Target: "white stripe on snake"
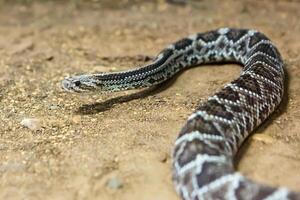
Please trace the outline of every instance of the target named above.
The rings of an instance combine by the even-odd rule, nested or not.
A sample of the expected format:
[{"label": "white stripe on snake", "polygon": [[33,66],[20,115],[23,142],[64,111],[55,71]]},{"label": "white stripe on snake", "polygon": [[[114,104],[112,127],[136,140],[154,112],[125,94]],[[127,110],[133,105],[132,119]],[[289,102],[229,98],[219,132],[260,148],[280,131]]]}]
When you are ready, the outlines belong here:
[{"label": "white stripe on snake", "polygon": [[279,200],[283,199],[300,200],[300,193],[293,192],[283,187],[277,188],[257,183],[250,180],[234,170],[233,159],[245,139],[252,131],[268,118],[271,113],[275,110],[281,101],[284,93],[284,65],[279,52],[269,39],[263,34],[254,30],[222,28],[217,30],[196,34],[178,41],[164,49],[151,64],[136,69],[119,72],[72,76],[64,79],[62,83],[64,89],[77,92],[94,91],[119,91],[154,86],[171,78],[178,72],[189,67],[201,64],[221,62],[235,62],[241,64],[243,68],[241,75],[235,80],[220,90],[201,105],[197,109],[188,119],[181,131],[176,141],[172,159],[173,163],[173,179],[178,192],[183,200],[258,200]]}]

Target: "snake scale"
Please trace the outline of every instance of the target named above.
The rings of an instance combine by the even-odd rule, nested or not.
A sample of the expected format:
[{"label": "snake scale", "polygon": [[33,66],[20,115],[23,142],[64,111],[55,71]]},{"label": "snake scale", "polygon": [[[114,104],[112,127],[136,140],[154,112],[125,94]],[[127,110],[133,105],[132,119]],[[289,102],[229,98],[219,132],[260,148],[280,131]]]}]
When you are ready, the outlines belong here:
[{"label": "snake scale", "polygon": [[233,161],[236,154],[243,142],[252,131],[268,118],[270,114],[274,111],[281,101],[284,93],[284,66],[281,56],[277,49],[265,35],[255,30],[225,28],[221,28],[216,30],[200,33],[182,39],[168,46],[155,58],[153,62],[145,66],[127,71],[74,76],[65,78],[62,83],[63,88],[68,91],[80,92],[91,91],[119,91],[153,86],[168,80],[180,71],[189,67],[201,64],[221,62],[234,62],[242,65],[243,69],[239,77],[225,86],[199,106],[188,118],[175,142],[172,160],[173,172],[173,179],[177,191],[184,200],[266,200],[300,200],[300,193],[293,192],[283,187],[276,188],[257,183],[250,180],[234,170]]}]

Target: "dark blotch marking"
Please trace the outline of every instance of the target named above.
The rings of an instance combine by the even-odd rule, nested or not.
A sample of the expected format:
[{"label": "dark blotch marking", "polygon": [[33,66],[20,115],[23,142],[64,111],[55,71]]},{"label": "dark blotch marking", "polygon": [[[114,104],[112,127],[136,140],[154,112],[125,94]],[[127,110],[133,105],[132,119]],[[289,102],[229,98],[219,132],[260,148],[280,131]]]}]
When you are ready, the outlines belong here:
[{"label": "dark blotch marking", "polygon": [[214,41],[221,35],[216,31],[208,31],[210,32],[203,33],[199,33],[197,36],[197,40],[201,39],[202,40],[205,42],[209,42]]},{"label": "dark blotch marking", "polygon": [[[248,194],[249,199],[264,199],[270,195],[275,192],[276,189],[271,188],[266,186],[260,186],[259,189],[257,188],[258,186],[254,183],[251,181],[245,180],[247,181],[241,181],[239,185],[236,189],[235,191],[235,195],[237,199],[243,199],[245,196],[245,194]],[[253,192],[253,187],[256,188],[259,190],[257,192]]]},{"label": "dark blotch marking", "polygon": [[[236,80],[232,82],[233,84],[238,85],[239,88],[242,88],[257,94],[260,95],[262,94],[260,86],[257,80],[253,78],[249,75],[247,74],[245,74],[241,76]],[[254,104],[249,104],[252,105]]]},{"label": "dark blotch marking", "polygon": [[227,120],[232,120],[234,116],[233,117],[232,113],[227,111],[225,106],[219,103],[215,100],[209,100],[199,108],[199,110],[208,112],[207,113],[207,114],[214,115],[219,117],[229,119]]},{"label": "dark blotch marking", "polygon": [[251,37],[250,38],[248,47],[251,48],[260,41],[263,40],[269,40],[265,35],[259,32],[255,32],[257,33],[253,33],[255,34]]},{"label": "dark blotch marking", "polygon": [[262,43],[258,45],[253,51],[258,51],[263,52],[274,58],[280,57],[280,55],[278,51],[273,45],[266,43]]},{"label": "dark blotch marking", "polygon": [[195,48],[198,52],[202,52],[200,51],[204,48],[203,47],[201,44],[197,43]]},{"label": "dark blotch marking", "polygon": [[222,99],[226,99],[230,101],[235,102],[239,101],[239,93],[235,91],[231,88],[230,87],[227,87],[223,88],[220,92],[216,93],[217,96]]},{"label": "dark blotch marking", "polygon": [[190,46],[193,42],[193,40],[188,38],[184,38],[178,41],[174,44],[175,49],[178,50],[184,49],[188,46]]},{"label": "dark blotch marking", "polygon": [[223,40],[223,39],[216,45],[220,48],[218,49],[224,49],[226,46],[226,44]]},{"label": "dark blotch marking", "polygon": [[[276,70],[276,67],[271,65],[265,66],[265,65],[261,63],[258,63],[251,67],[251,71],[258,75],[259,75],[275,83],[277,82],[280,77],[279,70]],[[274,70],[270,69],[270,67],[275,69]]]},{"label": "dark blotch marking", "polygon": [[190,56],[194,54],[194,50],[192,49],[190,49],[185,53]]},{"label": "dark blotch marking", "polygon": [[[262,54],[255,54],[257,55],[253,56],[251,60],[247,60],[249,61],[245,64],[247,64],[244,68],[245,70],[250,68],[255,62],[260,61],[265,63],[269,65],[275,69],[277,72],[277,67],[274,66],[277,65],[283,62],[277,58],[279,57],[273,58],[278,60],[278,62],[274,61],[273,59],[269,58],[266,56]],[[249,56],[249,57],[251,56],[255,53],[257,52],[253,51]]]},{"label": "dark blotch marking", "polygon": [[242,37],[248,33],[248,30],[244,29],[230,29],[226,34],[227,38],[232,41],[236,42],[237,41]]},{"label": "dark blotch marking", "polygon": [[244,41],[240,43],[235,47],[237,52],[239,52],[240,55],[244,56],[247,52],[247,46],[245,41]]},{"label": "dark blotch marking", "polygon": [[288,199],[291,200],[299,200],[300,198],[300,194],[293,192],[292,192],[288,194]]},{"label": "dark blotch marking", "polygon": [[[228,124],[221,121],[215,122],[214,123],[215,119],[204,120],[202,116],[198,115],[196,115],[193,119],[189,120],[183,128],[181,132],[179,137],[180,137],[185,134],[189,133],[196,130],[202,133],[210,134],[211,135],[215,135],[223,137],[228,138],[232,137],[233,130],[232,126]],[[223,118],[228,120],[232,120],[234,117],[232,113],[227,111],[225,106],[221,104],[220,104],[215,100],[209,100],[209,101],[199,107],[199,111],[204,111],[211,115]],[[225,151],[226,148],[224,143],[222,147],[219,147]],[[218,124],[219,125],[218,129],[216,128],[214,124]]]},{"label": "dark blotch marking", "polygon": [[[222,149],[219,149],[218,147],[220,142],[221,141],[211,141],[217,148],[213,148],[209,146],[202,141],[197,139],[195,139],[195,140],[187,142],[185,146],[184,145],[184,150],[180,155],[179,160],[178,158],[178,163],[181,167],[196,159],[197,156],[205,154],[213,156],[217,156],[221,154],[222,154]],[[179,150],[177,149],[176,149],[177,151]]]},{"label": "dark blotch marking", "polygon": [[236,113],[240,113],[244,112],[243,108],[244,110],[243,106],[235,105],[229,104],[231,105],[228,105],[232,111]]},{"label": "dark blotch marking", "polygon": [[203,164],[201,173],[196,176],[197,180],[197,182],[200,188],[205,185],[216,180],[224,175],[229,174],[233,172],[233,167],[231,163],[228,158],[228,162],[226,163],[219,163],[219,164],[207,162]]},{"label": "dark blotch marking", "polygon": [[210,134],[213,135],[222,136],[222,135],[216,128],[211,121],[208,121],[204,120],[201,116],[197,116],[192,119],[188,121],[182,129],[179,135],[179,137],[187,133],[189,133],[196,130],[202,133]]}]

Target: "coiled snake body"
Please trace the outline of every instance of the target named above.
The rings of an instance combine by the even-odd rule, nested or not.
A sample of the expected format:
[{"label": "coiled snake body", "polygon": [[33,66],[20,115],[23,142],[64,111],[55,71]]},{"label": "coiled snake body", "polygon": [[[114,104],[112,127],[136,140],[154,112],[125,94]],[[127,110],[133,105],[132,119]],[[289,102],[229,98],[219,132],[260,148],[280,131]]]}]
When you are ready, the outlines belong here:
[{"label": "coiled snake body", "polygon": [[234,171],[233,158],[247,136],[273,112],[281,101],[284,91],[284,65],[278,50],[265,35],[254,30],[222,28],[217,30],[196,34],[180,40],[169,46],[160,53],[152,63],[137,69],[121,72],[85,75],[69,77],[64,80],[62,84],[65,90],[78,92],[91,91],[118,91],[153,86],[169,79],[178,72],[188,67],[201,64],[227,61],[240,63],[243,67],[241,75],[212,96],[208,100],[198,107],[194,113],[189,117],[176,140],[173,155],[173,179],[178,192],[184,200],[208,200],[213,199],[244,200],[279,200],[283,199],[300,200],[300,193],[292,192],[285,188],[275,188],[256,183]]}]

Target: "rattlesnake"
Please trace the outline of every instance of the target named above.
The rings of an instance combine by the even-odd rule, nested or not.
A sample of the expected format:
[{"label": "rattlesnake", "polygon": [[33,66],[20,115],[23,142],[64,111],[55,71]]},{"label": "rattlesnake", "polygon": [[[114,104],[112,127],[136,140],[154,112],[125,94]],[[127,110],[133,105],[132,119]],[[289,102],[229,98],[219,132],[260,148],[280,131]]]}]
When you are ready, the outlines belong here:
[{"label": "rattlesnake", "polygon": [[183,69],[200,64],[222,62],[235,62],[243,65],[242,73],[238,78],[210,97],[189,117],[175,142],[175,147],[173,153],[173,179],[178,192],[184,200],[204,200],[225,199],[232,200],[239,199],[248,200],[252,199],[257,200],[263,199],[268,200],[283,199],[300,200],[300,193],[293,192],[283,187],[277,188],[267,186],[254,182],[234,171],[233,158],[247,136],[267,118],[274,111],[281,101],[284,93],[284,66],[281,56],[277,49],[265,35],[255,30],[241,29],[222,28],[212,31],[196,34],[178,41],[170,45],[157,56],[152,63],[136,69],[120,72],[74,76],[65,78],[62,83],[64,89],[77,92],[94,91],[116,91],[148,87],[164,82]]}]

